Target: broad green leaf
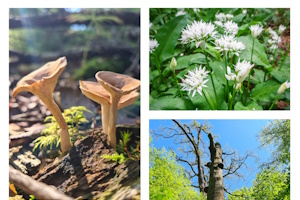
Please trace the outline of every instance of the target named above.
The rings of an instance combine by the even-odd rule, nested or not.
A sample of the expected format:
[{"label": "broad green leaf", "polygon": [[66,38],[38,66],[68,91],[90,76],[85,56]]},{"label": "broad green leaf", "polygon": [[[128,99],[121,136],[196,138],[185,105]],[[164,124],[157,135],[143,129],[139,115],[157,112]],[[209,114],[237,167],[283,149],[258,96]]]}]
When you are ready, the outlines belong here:
[{"label": "broad green leaf", "polygon": [[257,103],[252,101],[247,103],[247,104],[245,107],[242,103],[242,101],[241,103],[240,101],[236,103],[234,107],[234,110],[263,110],[262,106],[258,105]]},{"label": "broad green leaf", "polygon": [[168,59],[174,56],[174,50],[176,46],[182,30],[186,25],[187,17],[186,15],[182,16],[178,16],[171,20],[160,29],[157,32],[156,38],[159,44],[159,45],[156,50],[156,52],[159,58],[161,63],[167,59]]},{"label": "broad green leaf", "polygon": [[169,87],[165,84],[160,84],[158,88],[159,91],[162,92],[167,90],[168,88]]},{"label": "broad green leaf", "polygon": [[277,95],[277,91],[279,88],[281,84],[278,81],[274,80],[268,80],[268,81],[261,83],[255,86],[252,90],[250,96],[251,99],[258,102],[271,102],[275,99]]},{"label": "broad green leaf", "polygon": [[175,69],[178,70],[184,69],[190,66],[190,65],[195,63],[200,64],[199,62],[201,61],[201,63],[206,63],[205,56],[205,55],[201,53],[196,53],[198,54],[194,54],[186,56],[182,56],[177,59],[177,65]]},{"label": "broad green leaf", "polygon": [[159,71],[157,70],[155,70],[151,72],[150,75],[150,81],[152,81],[159,76]]},{"label": "broad green leaf", "polygon": [[233,22],[240,23],[243,19],[245,16],[245,15],[241,13],[242,14],[239,14],[235,16],[234,17],[232,20]]},{"label": "broad green leaf", "polygon": [[[271,69],[271,66],[268,60],[268,58],[265,50],[265,46],[262,44],[256,39],[255,38],[254,47],[253,57],[252,61],[257,65],[262,66],[266,69],[269,70]],[[238,41],[243,42],[246,47],[246,49],[242,51],[242,52],[240,55],[240,59],[243,60],[251,61],[251,57],[253,41],[253,37],[250,35],[246,36],[244,36],[238,37]]]},{"label": "broad green leaf", "polygon": [[218,80],[219,81],[223,84],[226,84],[227,80],[225,76],[225,73],[224,62],[220,62],[217,61],[209,63],[211,68],[212,68],[215,75]]},{"label": "broad green leaf", "polygon": [[185,99],[179,98],[174,98],[170,97],[166,96],[168,97],[162,97],[157,99],[151,104],[150,105],[150,110],[194,110],[195,108],[195,107],[192,102],[188,99],[184,98]]},{"label": "broad green leaf", "polygon": [[290,81],[290,66],[283,65],[280,71],[279,72],[279,68],[274,69],[271,73],[272,76],[281,83],[285,82],[286,81]]},{"label": "broad green leaf", "polygon": [[254,69],[254,76],[251,75],[250,78],[250,82],[256,85],[257,84],[262,83],[260,82],[264,82],[264,78],[265,74],[262,70]]}]

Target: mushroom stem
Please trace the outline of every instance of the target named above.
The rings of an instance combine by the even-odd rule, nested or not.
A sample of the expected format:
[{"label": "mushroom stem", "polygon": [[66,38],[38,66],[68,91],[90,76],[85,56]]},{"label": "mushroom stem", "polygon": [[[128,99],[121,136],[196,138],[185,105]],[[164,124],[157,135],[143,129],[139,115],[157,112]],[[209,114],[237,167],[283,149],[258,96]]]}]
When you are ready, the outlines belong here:
[{"label": "mushroom stem", "polygon": [[103,132],[107,134],[108,134],[108,126],[107,126],[109,118],[110,107],[108,103],[102,103],[101,106],[101,112],[102,124]]},{"label": "mushroom stem", "polygon": [[68,128],[67,124],[58,106],[54,101],[51,93],[51,95],[50,97],[46,97],[43,95],[38,95],[41,100],[46,106],[50,111],[56,120],[60,128],[60,143],[62,152],[64,153],[70,149],[71,148],[71,144],[69,135]]},{"label": "mushroom stem", "polygon": [[118,104],[121,97],[121,95],[117,95],[111,94],[111,103],[109,112],[108,127],[107,126],[108,132],[108,140],[110,145],[115,149],[116,149],[116,145],[117,141],[116,136],[116,124],[117,120]]}]

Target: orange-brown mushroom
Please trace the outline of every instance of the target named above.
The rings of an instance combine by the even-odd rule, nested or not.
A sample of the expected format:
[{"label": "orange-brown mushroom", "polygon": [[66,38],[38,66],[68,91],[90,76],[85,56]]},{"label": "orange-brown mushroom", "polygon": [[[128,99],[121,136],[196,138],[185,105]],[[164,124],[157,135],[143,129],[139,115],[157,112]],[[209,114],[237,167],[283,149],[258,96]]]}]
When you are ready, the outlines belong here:
[{"label": "orange-brown mushroom", "polygon": [[30,73],[21,79],[17,84],[17,85],[13,91],[13,98],[19,93],[23,91],[31,92],[33,94],[39,97],[53,115],[60,127],[61,149],[63,153],[70,149],[71,145],[67,124],[64,119],[59,108],[53,99],[53,92],[55,88],[58,78],[67,65],[67,61],[65,57],[61,57],[55,61],[49,62],[40,68]]},{"label": "orange-brown mushroom", "polygon": [[[100,83],[89,81],[80,81],[80,88],[83,94],[89,98],[90,99],[100,104],[101,105],[102,125],[104,133],[108,134],[108,141],[110,145],[114,148],[116,148],[116,137],[115,128],[112,133],[113,129],[109,127],[113,123],[110,123],[111,118],[110,115],[112,103],[113,101],[110,94]],[[113,120],[117,119],[117,110],[118,110],[132,104],[138,97],[139,93],[135,90],[123,96],[122,95],[118,102],[116,109],[115,117]],[[114,126],[115,127],[116,123],[116,121],[115,121]]]}]

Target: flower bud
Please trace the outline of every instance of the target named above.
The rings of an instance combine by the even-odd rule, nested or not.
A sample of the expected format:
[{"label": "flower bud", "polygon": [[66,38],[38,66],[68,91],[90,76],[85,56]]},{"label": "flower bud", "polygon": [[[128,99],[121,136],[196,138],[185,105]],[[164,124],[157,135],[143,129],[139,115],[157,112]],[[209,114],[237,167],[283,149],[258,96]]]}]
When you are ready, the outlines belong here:
[{"label": "flower bud", "polygon": [[286,89],[290,88],[290,84],[287,80],[286,82],[282,83],[277,92],[278,96],[279,95],[284,93]]},{"label": "flower bud", "polygon": [[237,83],[235,86],[236,91],[237,90],[241,89],[241,83]]},{"label": "flower bud", "polygon": [[170,67],[171,71],[175,72],[175,69],[177,65],[177,62],[175,58],[173,57],[171,60]]},{"label": "flower bud", "polygon": [[247,10],[246,9],[241,12],[245,15],[247,14]]}]

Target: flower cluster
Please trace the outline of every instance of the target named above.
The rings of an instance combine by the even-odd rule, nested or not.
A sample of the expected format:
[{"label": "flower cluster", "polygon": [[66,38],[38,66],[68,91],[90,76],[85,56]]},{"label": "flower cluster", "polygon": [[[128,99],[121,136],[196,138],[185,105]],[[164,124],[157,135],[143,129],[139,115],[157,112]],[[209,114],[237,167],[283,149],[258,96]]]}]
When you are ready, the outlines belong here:
[{"label": "flower cluster", "polygon": [[154,52],[155,50],[159,45],[158,41],[155,39],[150,39],[149,45],[150,47],[150,53]]},{"label": "flower cluster", "polygon": [[182,44],[189,44],[187,43],[195,42],[196,46],[197,49],[201,42],[205,42],[209,37],[214,37],[217,32],[215,31],[215,27],[212,23],[208,22],[210,23],[203,22],[202,20],[200,21],[195,21],[191,24],[193,25],[187,25],[187,27],[186,28],[182,30],[182,35],[180,39],[178,40],[180,40]]},{"label": "flower cluster", "polygon": [[281,36],[282,32],[287,28],[284,25],[280,25],[278,31],[279,35],[270,27],[268,28],[271,40],[270,38],[268,41],[270,45],[270,49],[272,53],[273,52],[278,48],[279,43],[281,43],[282,39],[281,41]]},{"label": "flower cluster", "polygon": [[223,27],[223,23],[224,23],[228,20],[232,19],[234,16],[231,14],[218,13],[215,15],[216,21],[214,23],[218,26]]},{"label": "flower cluster", "polygon": [[179,84],[182,86],[182,91],[188,91],[190,95],[190,92],[193,91],[192,97],[194,97],[197,91],[202,97],[202,91],[203,87],[208,87],[204,84],[208,81],[208,79],[204,79],[208,76],[209,71],[206,71],[205,66],[203,69],[201,65],[200,64],[199,68],[196,68],[192,71],[188,71],[188,74],[184,76],[187,78],[183,79],[181,77],[182,83]]},{"label": "flower cluster", "polygon": [[233,73],[232,74],[231,69],[228,65],[227,68],[227,74],[225,74],[226,79],[230,81],[235,81],[236,83],[237,84],[242,83],[248,75],[250,71],[254,66],[254,64],[251,65],[251,63],[244,60],[241,63],[239,59],[235,66],[235,73]]},{"label": "flower cluster", "polygon": [[237,24],[237,23],[230,21],[226,21],[228,22],[224,23],[224,30],[225,34],[231,35],[234,36],[238,33],[239,28]]},{"label": "flower cluster", "polygon": [[263,30],[262,26],[261,26],[258,24],[250,26],[250,30],[253,37],[257,38],[261,33]]},{"label": "flower cluster", "polygon": [[219,51],[226,54],[227,52],[231,52],[236,55],[239,56],[239,53],[246,48],[244,44],[242,42],[238,41],[237,40],[234,36],[230,35],[224,35],[215,40],[215,48]]},{"label": "flower cluster", "polygon": [[185,15],[187,13],[183,10],[179,10],[176,14],[175,16],[177,17],[178,16]]}]

